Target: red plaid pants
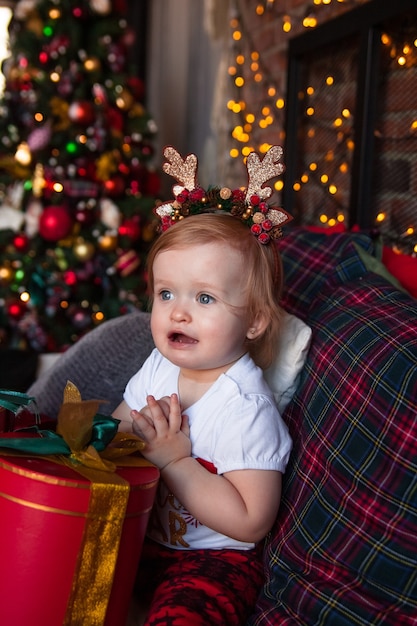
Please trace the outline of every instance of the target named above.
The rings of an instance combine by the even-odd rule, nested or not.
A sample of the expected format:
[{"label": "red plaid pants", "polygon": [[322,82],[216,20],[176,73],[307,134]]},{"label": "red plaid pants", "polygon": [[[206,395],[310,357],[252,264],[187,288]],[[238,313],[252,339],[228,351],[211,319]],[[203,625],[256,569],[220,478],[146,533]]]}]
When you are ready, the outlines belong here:
[{"label": "red plaid pants", "polygon": [[146,539],[144,546],[137,580],[136,595],[149,606],[145,626],[242,626],[252,612],[263,581],[262,544],[252,550],[245,551],[233,550],[196,550],[186,551],[169,549]]}]

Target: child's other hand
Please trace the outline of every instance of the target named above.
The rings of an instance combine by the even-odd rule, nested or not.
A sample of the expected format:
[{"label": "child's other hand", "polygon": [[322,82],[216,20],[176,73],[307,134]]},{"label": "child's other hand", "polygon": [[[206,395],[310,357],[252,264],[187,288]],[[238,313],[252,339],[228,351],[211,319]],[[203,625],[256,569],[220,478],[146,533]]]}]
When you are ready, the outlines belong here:
[{"label": "child's other hand", "polygon": [[[162,411],[167,420],[169,418],[171,400],[170,396],[165,396],[156,401]],[[148,404],[139,411],[131,410],[131,418],[135,414],[140,413],[142,416],[147,418],[149,422],[153,424],[152,412]],[[147,399],[151,397],[153,398],[153,396],[148,396]]]},{"label": "child's other hand", "polygon": [[191,442],[189,436],[189,427],[187,417],[182,415],[177,394],[173,394],[169,397],[163,397],[158,401],[152,396],[147,397],[148,405],[140,411],[132,410],[130,414],[133,421],[133,432],[145,441],[146,446],[143,452],[143,456],[162,470],[169,464],[191,455]]}]

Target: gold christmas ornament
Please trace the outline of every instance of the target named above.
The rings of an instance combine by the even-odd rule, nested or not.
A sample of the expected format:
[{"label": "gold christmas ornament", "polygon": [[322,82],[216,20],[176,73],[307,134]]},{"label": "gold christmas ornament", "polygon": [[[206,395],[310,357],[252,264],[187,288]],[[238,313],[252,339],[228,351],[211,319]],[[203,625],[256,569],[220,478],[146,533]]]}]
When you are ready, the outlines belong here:
[{"label": "gold christmas ornament", "polygon": [[88,72],[92,72],[100,70],[101,64],[100,60],[96,57],[88,57],[84,62],[84,67]]},{"label": "gold christmas ornament", "polygon": [[37,163],[35,167],[34,175],[32,181],[32,192],[35,197],[41,197],[43,189],[45,186],[44,169],[42,163]]},{"label": "gold christmas ornament", "polygon": [[25,142],[23,142],[18,145],[15,155],[15,158],[17,162],[21,165],[29,165],[31,162],[32,158],[30,150],[28,144]]},{"label": "gold christmas ornament", "polygon": [[118,239],[116,235],[105,234],[105,235],[100,236],[98,239],[98,247],[103,251],[111,251],[115,249],[117,247]]},{"label": "gold christmas ornament", "polygon": [[96,162],[96,178],[99,180],[105,181],[109,179],[111,175],[117,171],[117,165],[114,153],[112,152],[106,152],[99,157]]},{"label": "gold christmas ornament", "polygon": [[126,110],[130,109],[133,105],[134,103],[134,99],[131,93],[126,89],[122,89],[120,93],[117,96],[116,100],[116,104],[119,109]]},{"label": "gold christmas ornament", "polygon": [[77,259],[84,262],[90,260],[94,255],[95,251],[95,247],[93,243],[86,241],[81,237],[76,240],[74,247],[74,253]]},{"label": "gold christmas ornament", "polygon": [[70,120],[68,114],[69,107],[69,103],[58,97],[52,97],[50,101],[50,107],[52,115],[54,119],[54,125],[53,127],[54,131],[58,131],[65,130],[70,126]]},{"label": "gold christmas ornament", "polygon": [[6,284],[10,283],[13,279],[14,275],[14,273],[11,267],[7,265],[3,265],[5,266],[0,266],[0,284]]}]

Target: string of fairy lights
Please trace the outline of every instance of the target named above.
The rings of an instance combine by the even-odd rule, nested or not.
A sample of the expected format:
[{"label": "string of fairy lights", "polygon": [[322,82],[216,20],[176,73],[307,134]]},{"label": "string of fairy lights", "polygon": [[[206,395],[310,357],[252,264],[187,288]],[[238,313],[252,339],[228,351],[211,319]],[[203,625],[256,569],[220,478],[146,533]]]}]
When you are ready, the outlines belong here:
[{"label": "string of fairy lights", "polygon": [[[274,20],[275,34],[281,32],[281,42],[274,42],[277,50],[281,44],[282,58],[286,56],[288,38],[314,28],[328,19],[368,0],[313,0],[298,7],[291,12],[284,9],[289,5],[275,0],[265,0],[258,2],[250,9],[243,10],[240,1],[236,0],[230,20],[231,46],[232,51],[228,72],[232,83],[233,95],[227,104],[232,120],[230,155],[232,159],[243,159],[253,150],[264,154],[270,147],[272,142],[284,142],[284,133],[286,98],[286,85],[282,83],[284,72],[269,60],[277,58],[255,45],[254,33],[262,20],[269,21]],[[340,174],[344,174],[347,181],[354,146],[352,132],[354,112],[347,106],[342,108],[330,123],[335,135],[335,149],[323,155],[323,167],[320,173],[320,163],[312,161],[306,163],[305,170],[294,184],[294,192],[300,192],[309,184],[320,185],[327,195],[330,204],[337,208],[333,211],[320,213],[319,220],[323,225],[332,226],[338,222],[343,222],[346,217],[340,202]],[[387,33],[382,34],[381,41],[392,64],[398,70],[417,70],[417,31],[413,24],[398,39]],[[384,136],[379,139],[399,142],[417,138],[417,107],[410,114],[408,121],[395,136]],[[397,236],[407,243],[407,253],[417,254],[417,225],[409,224]],[[320,111],[311,104],[305,109],[305,117],[309,119],[309,132],[314,133],[314,126],[321,126]],[[389,232],[387,211],[381,210],[376,217],[376,225]],[[337,162],[335,181],[330,178],[329,161],[337,161],[334,154],[336,150],[344,152]],[[314,100],[315,85],[307,85],[302,96],[309,104]],[[329,72],[322,87],[330,89],[335,85],[336,77]],[[279,193],[283,190],[283,180],[276,180],[275,191]]]},{"label": "string of fairy lights", "polygon": [[[230,21],[230,27],[233,46],[233,57],[228,69],[229,74],[236,89],[236,98],[228,100],[228,109],[238,116],[238,122],[233,126],[232,135],[235,144],[230,151],[230,157],[235,158],[246,157],[254,148],[264,154],[272,144],[258,140],[264,130],[270,131],[272,126],[280,128],[280,138],[283,139],[283,129],[285,102],[284,86],[278,82],[282,75],[275,67],[268,67],[263,55],[255,46],[251,25],[247,23],[253,16],[249,15],[246,20],[237,0]],[[298,34],[302,31],[314,28],[320,23],[319,10],[334,5],[343,6],[344,10],[363,3],[369,0],[332,0],[313,0],[304,6],[302,13],[298,10],[296,16],[282,10],[282,3],[277,0],[265,0],[254,5],[253,17],[279,20],[284,41],[289,34]],[[250,99],[246,97],[245,91],[248,85],[255,85],[259,96],[253,101],[253,90],[250,90]]]}]

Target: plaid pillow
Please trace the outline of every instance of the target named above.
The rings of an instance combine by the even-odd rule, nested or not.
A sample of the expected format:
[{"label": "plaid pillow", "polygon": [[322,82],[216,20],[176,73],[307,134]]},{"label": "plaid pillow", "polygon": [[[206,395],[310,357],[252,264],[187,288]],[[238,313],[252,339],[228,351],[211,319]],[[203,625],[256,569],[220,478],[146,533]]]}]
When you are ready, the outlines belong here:
[{"label": "plaid pillow", "polygon": [[280,514],[266,549],[267,580],[250,624],[259,626],[320,625],[346,626],[371,624],[384,626],[415,625],[417,613],[417,311],[414,301],[373,273],[359,281],[319,292],[308,321],[313,330],[313,342],[300,386],[284,415],[294,439],[294,448],[286,474]]},{"label": "plaid pillow", "polygon": [[355,243],[372,255],[374,249],[373,242],[369,236],[357,233],[325,234],[312,232],[306,228],[300,228],[289,230],[277,244],[283,262],[285,285],[282,302],[283,307],[292,313],[300,317],[305,321],[311,301],[326,285],[336,285],[361,276],[367,273],[367,269],[354,244]]}]

